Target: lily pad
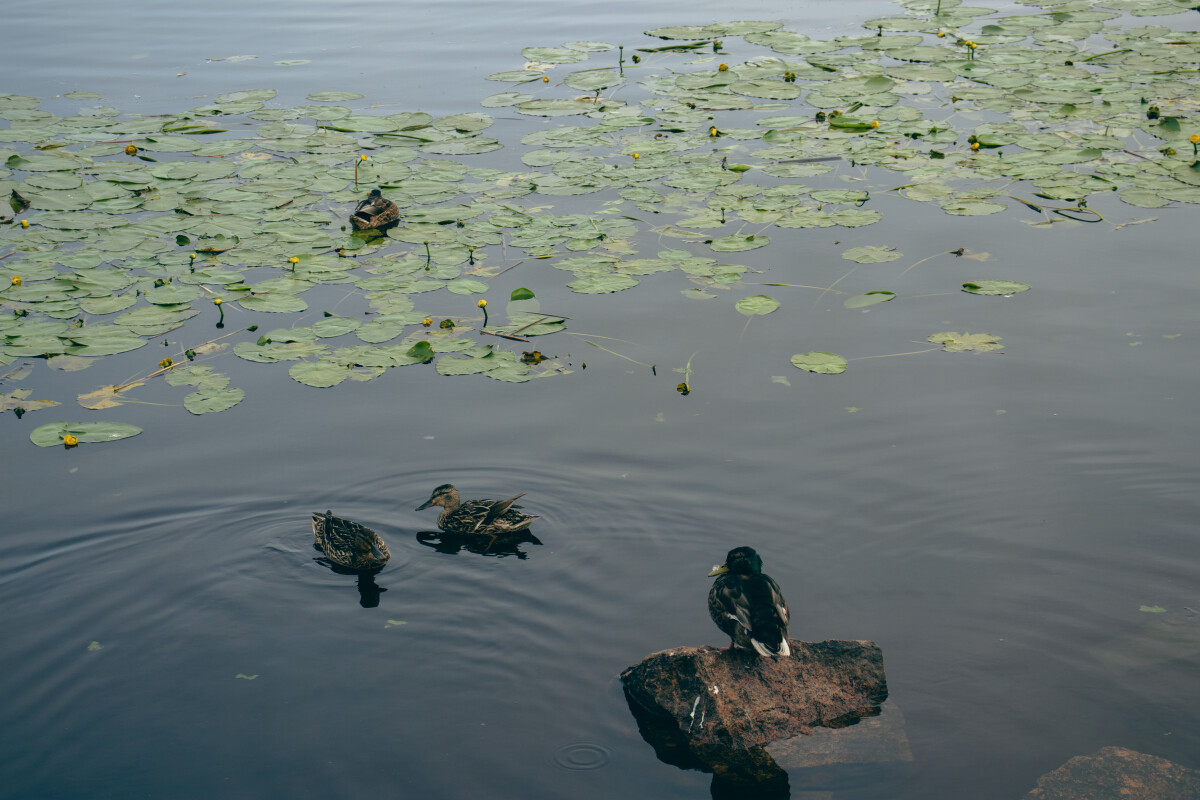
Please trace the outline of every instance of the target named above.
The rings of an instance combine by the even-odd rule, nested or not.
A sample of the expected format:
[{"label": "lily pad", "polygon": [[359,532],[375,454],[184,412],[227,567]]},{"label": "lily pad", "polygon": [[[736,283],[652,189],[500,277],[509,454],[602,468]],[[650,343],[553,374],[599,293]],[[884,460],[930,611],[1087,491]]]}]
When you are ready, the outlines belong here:
[{"label": "lily pad", "polygon": [[1002,350],[1003,346],[998,343],[1001,337],[988,334],[976,334],[949,332],[940,332],[927,337],[928,342],[942,344],[945,352],[963,352],[968,351],[985,352]]},{"label": "lily pad", "polygon": [[1031,288],[1028,284],[1014,281],[1000,280],[975,280],[963,284],[963,291],[974,294],[991,296],[1004,295],[1010,295],[1027,291]]},{"label": "lily pad", "polygon": [[822,374],[839,374],[845,371],[847,367],[846,359],[836,354],[820,351],[812,351],[807,353],[793,355],[790,360],[794,367],[807,371]]},{"label": "lily pad", "polygon": [[769,296],[760,294],[744,298],[738,301],[735,305],[736,310],[740,313],[748,316],[759,315],[767,315],[777,310],[780,306],[779,302]]},{"label": "lily pad", "polygon": [[68,435],[75,436],[79,443],[90,443],[109,442],[131,437],[142,433],[142,429],[129,424],[109,422],[73,422],[59,421],[40,426],[30,433],[30,438],[33,443],[42,447],[49,447],[63,444],[64,437]]}]

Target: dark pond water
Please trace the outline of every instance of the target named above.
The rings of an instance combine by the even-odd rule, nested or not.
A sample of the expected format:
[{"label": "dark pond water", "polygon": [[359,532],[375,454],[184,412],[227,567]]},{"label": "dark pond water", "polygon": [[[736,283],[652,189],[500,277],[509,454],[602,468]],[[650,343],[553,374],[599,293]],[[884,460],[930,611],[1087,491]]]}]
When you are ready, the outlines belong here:
[{"label": "dark pond water", "polygon": [[[541,307],[571,316],[571,330],[538,343],[574,366],[572,375],[514,385],[411,368],[325,391],[301,386],[278,369],[227,358],[221,368],[249,392],[241,406],[219,415],[189,416],[174,389],[149,386],[138,399],[163,404],[112,409],[105,418],[143,426],[143,436],[102,447],[33,448],[27,436],[35,424],[89,413],[57,409],[0,418],[3,493],[0,795],[17,798],[234,797],[708,797],[710,776],[662,764],[639,736],[615,676],[650,651],[723,641],[706,614],[707,571],[734,545],[754,545],[793,605],[792,637],[870,639],[883,647],[892,706],[901,711],[913,761],[793,772],[792,792],[827,791],[840,800],[946,797],[1016,799],[1065,759],[1115,744],[1200,767],[1200,557],[1195,530],[1200,472],[1195,207],[1149,210],[1097,202],[1108,223],[1033,229],[1020,209],[981,219],[898,205],[867,230],[774,231],[775,245],[740,258],[768,281],[828,286],[849,270],[839,255],[850,244],[887,244],[906,254],[900,262],[860,266],[838,286],[850,292],[902,288],[906,298],[862,312],[803,288],[769,287],[783,308],[746,326],[732,299],[764,290],[749,284],[714,302],[688,300],[680,272],[649,276],[628,297],[574,295],[548,263],[530,261],[493,281],[490,298],[539,280]],[[636,44],[644,28],[729,18],[717,3],[514,3],[217,5],[22,3],[6,10],[3,90],[43,97],[88,88],[126,111],[186,108],[223,91],[269,85],[289,104],[316,89],[355,89],[396,110],[471,111],[495,88],[481,77],[520,65],[520,47],[584,39]],[[438,551],[417,540],[435,514],[412,510],[444,481],[482,498],[525,491],[539,541],[507,557]],[[363,608],[357,580],[315,564],[307,515],[327,508],[379,530],[393,559],[377,577],[378,607]],[[946,329],[1002,335],[1003,354],[935,353],[857,361],[840,377],[803,373],[788,364],[792,353],[831,348],[851,359],[925,349],[925,336]],[[893,8],[877,2],[822,4],[748,2],[736,17],[781,20],[800,32],[826,37]],[[61,400],[144,368],[144,351],[104,360],[105,375],[41,372],[37,394]],[[977,298],[953,289],[978,276],[1027,281],[1035,290],[1009,298]],[[912,262],[959,247],[992,254],[989,263],[940,256],[898,277]],[[656,373],[586,344],[588,339],[658,368]],[[674,391],[690,357],[693,393]]]}]

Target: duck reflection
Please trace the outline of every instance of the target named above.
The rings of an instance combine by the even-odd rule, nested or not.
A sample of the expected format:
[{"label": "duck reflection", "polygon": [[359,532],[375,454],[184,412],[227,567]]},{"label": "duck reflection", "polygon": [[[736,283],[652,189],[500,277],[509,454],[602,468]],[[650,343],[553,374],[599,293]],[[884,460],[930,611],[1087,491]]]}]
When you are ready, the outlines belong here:
[{"label": "duck reflection", "polygon": [[[389,590],[385,587],[380,587],[375,581],[375,576],[380,572],[381,568],[377,568],[366,570],[359,570],[345,567],[335,563],[324,556],[312,559],[338,575],[353,575],[357,577],[357,587],[360,597],[360,606],[364,608],[375,608],[379,606],[381,594]],[[321,549],[314,544],[314,549]]]},{"label": "duck reflection", "polygon": [[523,531],[516,534],[487,535],[450,533],[442,531],[424,531],[416,533],[416,540],[421,544],[445,554],[455,554],[464,550],[478,555],[496,557],[514,556],[521,560],[527,559],[529,555],[520,548],[523,544],[543,545],[539,539],[527,531]]}]

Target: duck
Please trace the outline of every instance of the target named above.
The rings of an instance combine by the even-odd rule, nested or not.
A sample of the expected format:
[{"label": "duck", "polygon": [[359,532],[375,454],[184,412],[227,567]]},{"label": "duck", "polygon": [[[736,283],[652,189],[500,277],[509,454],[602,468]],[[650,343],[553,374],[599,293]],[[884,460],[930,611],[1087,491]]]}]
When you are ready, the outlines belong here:
[{"label": "duck", "polygon": [[373,189],[367,198],[357,204],[350,218],[351,225],[356,230],[379,228],[395,223],[399,218],[400,212],[395,203],[383,197],[379,189]]},{"label": "duck", "polygon": [[513,534],[527,529],[540,515],[530,515],[517,510],[521,506],[514,506],[515,501],[526,494],[523,492],[504,500],[481,499],[461,501],[458,491],[452,484],[444,484],[434,489],[430,498],[416,509],[421,510],[437,505],[444,509],[438,517],[437,524],[442,531],[452,534],[473,534],[490,535],[493,539],[504,534]]},{"label": "duck", "polygon": [[376,570],[384,566],[390,558],[390,553],[386,545],[376,532],[358,523],[335,516],[329,510],[323,514],[315,511],[312,515],[312,525],[315,547],[323,552],[328,560],[333,564],[354,570]]},{"label": "duck", "polygon": [[778,584],[762,571],[762,559],[753,548],[742,546],[729,551],[724,562],[709,573],[710,578],[718,576],[709,593],[708,602],[710,616],[719,628],[731,638],[730,648],[739,647],[752,650],[764,657],[790,656],[788,637],[789,608]]}]

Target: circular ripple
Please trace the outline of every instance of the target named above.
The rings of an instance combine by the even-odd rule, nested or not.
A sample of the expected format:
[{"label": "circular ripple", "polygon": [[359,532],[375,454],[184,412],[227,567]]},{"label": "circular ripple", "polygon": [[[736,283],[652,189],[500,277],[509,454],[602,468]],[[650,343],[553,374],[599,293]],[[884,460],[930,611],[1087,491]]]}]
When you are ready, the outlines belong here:
[{"label": "circular ripple", "polygon": [[591,770],[601,768],[608,763],[610,756],[609,750],[603,746],[587,743],[579,743],[565,746],[556,751],[554,758],[558,765],[571,770]]}]

